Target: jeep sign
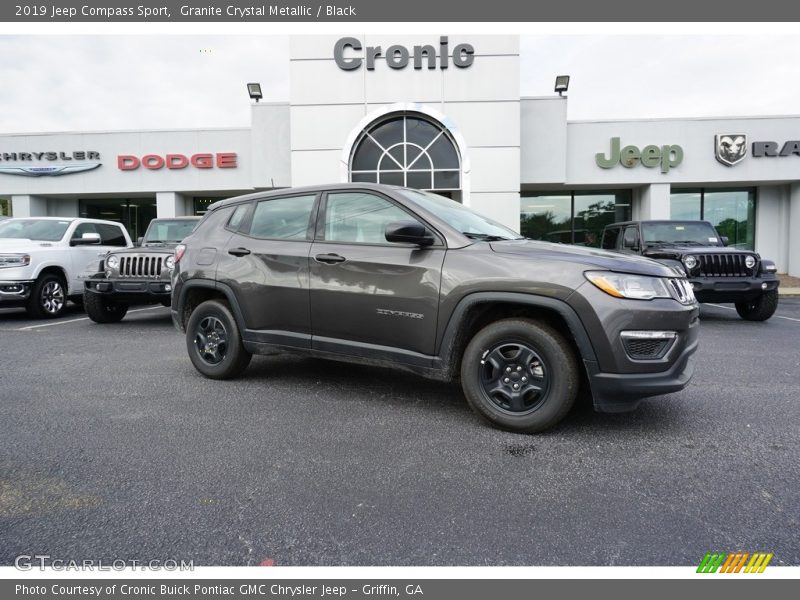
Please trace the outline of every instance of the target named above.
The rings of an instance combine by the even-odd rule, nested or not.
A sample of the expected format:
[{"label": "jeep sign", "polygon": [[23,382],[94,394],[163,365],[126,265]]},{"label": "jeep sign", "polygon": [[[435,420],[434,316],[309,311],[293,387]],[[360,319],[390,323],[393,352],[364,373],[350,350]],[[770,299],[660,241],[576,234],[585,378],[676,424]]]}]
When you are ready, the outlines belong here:
[{"label": "jeep sign", "polygon": [[660,167],[662,173],[668,173],[670,169],[681,164],[684,154],[682,147],[678,145],[648,145],[640,150],[637,146],[631,145],[620,148],[620,137],[613,137],[611,141],[611,148],[607,158],[602,152],[595,155],[597,166],[608,170],[619,164],[627,168],[632,168],[639,164],[647,168]]},{"label": "jeep sign", "polygon": [[475,50],[471,44],[465,43],[456,45],[450,56],[448,36],[441,36],[437,55],[437,48],[432,45],[417,45],[410,49],[400,45],[394,45],[387,47],[385,52],[381,46],[367,46],[365,52],[359,39],[351,37],[345,37],[338,40],[334,46],[334,60],[339,68],[346,71],[358,70],[365,61],[367,70],[374,70],[377,57],[383,57],[390,68],[398,70],[406,67],[413,58],[413,69],[418,70],[423,69],[423,64],[429,70],[440,69],[447,69],[450,59],[456,68],[467,68],[473,64]]}]

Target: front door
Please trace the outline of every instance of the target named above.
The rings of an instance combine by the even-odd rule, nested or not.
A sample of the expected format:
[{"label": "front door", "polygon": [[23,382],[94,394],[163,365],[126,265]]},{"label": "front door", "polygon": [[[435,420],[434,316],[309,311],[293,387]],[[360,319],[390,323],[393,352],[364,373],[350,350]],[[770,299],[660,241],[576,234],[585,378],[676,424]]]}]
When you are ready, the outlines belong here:
[{"label": "front door", "polygon": [[442,242],[423,248],[408,244],[388,243],[385,238],[385,226],[391,222],[416,220],[414,216],[389,199],[373,192],[344,191],[329,193],[323,197],[316,229],[316,237],[310,253],[312,344],[315,349],[378,357],[394,353],[434,354],[441,272],[446,249]]}]

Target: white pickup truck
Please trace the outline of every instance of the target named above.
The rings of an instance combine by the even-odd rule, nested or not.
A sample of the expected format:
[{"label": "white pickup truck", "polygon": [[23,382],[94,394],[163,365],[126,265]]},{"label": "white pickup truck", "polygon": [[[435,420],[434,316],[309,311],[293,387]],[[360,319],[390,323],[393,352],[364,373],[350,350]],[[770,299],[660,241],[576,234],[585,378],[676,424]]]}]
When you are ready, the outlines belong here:
[{"label": "white pickup truck", "polygon": [[120,223],[85,218],[31,217],[0,220],[0,308],[10,306],[23,306],[32,317],[43,318],[59,316],[65,309],[68,298],[80,304],[83,292],[83,283],[78,277],[83,273],[89,263],[94,262],[114,248],[134,246],[126,230]]}]

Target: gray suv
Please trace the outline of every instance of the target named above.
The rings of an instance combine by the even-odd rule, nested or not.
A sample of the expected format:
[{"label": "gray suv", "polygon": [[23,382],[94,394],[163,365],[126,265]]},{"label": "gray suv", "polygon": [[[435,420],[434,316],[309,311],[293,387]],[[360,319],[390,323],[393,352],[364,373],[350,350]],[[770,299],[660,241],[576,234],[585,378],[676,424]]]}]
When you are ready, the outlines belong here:
[{"label": "gray suv", "polygon": [[251,194],[214,203],[193,233],[176,247],[171,314],[178,330],[185,332],[188,355],[198,371],[209,378],[226,379],[241,374],[253,355],[287,352],[408,370],[433,379],[460,381],[469,406],[494,425],[514,431],[535,432],[553,426],[569,412],[581,387],[590,391],[596,411],[616,412],[634,409],[640,398],[682,390],[693,373],[692,356],[697,347],[698,306],[686,279],[675,269],[645,258],[528,240],[452,200],[418,190],[369,184],[343,184]]}]

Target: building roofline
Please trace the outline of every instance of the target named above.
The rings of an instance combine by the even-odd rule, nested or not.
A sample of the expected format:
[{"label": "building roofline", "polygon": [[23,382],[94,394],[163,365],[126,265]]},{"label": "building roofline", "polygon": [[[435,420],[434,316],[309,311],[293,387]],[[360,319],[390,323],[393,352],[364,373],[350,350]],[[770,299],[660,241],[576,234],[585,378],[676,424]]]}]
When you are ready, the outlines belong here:
[{"label": "building roofline", "polygon": [[567,124],[615,123],[667,122],[696,121],[744,120],[765,120],[788,119],[800,119],[800,114],[795,114],[791,115],[761,115],[715,116],[685,117],[660,117],[646,118],[624,119],[590,119],[568,120]]},{"label": "building roofline", "polygon": [[209,127],[207,128],[191,128],[169,129],[148,129],[144,130],[136,129],[108,130],[76,131],[23,132],[13,133],[0,133],[0,138],[19,137],[49,136],[58,135],[109,135],[135,133],[137,134],[156,133],[192,133],[209,131],[214,132],[218,131],[222,132],[227,131],[251,131],[253,127]]}]

